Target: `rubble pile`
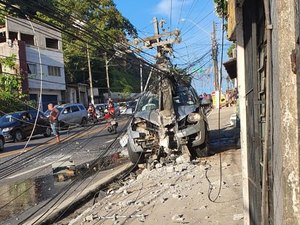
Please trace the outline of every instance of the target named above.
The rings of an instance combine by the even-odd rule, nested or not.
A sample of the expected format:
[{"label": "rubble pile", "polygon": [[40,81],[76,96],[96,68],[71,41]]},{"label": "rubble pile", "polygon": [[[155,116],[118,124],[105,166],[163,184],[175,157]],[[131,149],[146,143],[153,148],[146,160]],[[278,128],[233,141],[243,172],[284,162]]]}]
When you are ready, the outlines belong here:
[{"label": "rubble pile", "polygon": [[[243,224],[242,209],[242,195],[239,183],[241,174],[239,173],[229,178],[223,179],[222,191],[218,201],[224,204],[210,203],[207,196],[209,184],[205,176],[207,172],[211,172],[210,178],[215,189],[219,183],[219,178],[216,172],[210,171],[212,167],[216,166],[217,159],[213,159],[213,161],[205,161],[200,163],[194,164],[180,160],[173,164],[162,165],[158,163],[151,171],[145,168],[140,169],[138,175],[131,176],[122,182],[123,186],[117,189],[112,188],[106,191],[106,196],[89,208],[79,216],[71,221],[70,224],[145,224],[226,224],[221,222],[222,220],[229,224],[237,225]],[[225,162],[222,166],[225,174],[231,174],[235,166],[232,162]],[[225,194],[230,192],[230,195]]]}]

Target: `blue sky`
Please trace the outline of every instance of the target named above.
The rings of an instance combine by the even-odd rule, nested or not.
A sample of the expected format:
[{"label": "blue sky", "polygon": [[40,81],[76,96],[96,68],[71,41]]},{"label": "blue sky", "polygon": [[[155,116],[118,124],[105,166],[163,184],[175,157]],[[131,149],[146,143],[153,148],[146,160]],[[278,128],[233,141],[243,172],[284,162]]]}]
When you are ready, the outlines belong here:
[{"label": "blue sky", "polygon": [[[119,11],[137,28],[140,39],[154,34],[153,21],[153,17],[157,17],[158,20],[164,19],[165,23],[164,27],[167,32],[178,28],[181,32],[181,36],[182,40],[180,44],[174,44],[174,54],[175,58],[172,59],[173,64],[177,64],[181,68],[185,68],[191,63],[203,57],[194,67],[190,68],[190,72],[194,71],[201,68],[201,72],[195,72],[194,74],[192,83],[198,93],[211,93],[213,90],[213,80],[211,54],[211,38],[212,26],[213,20],[216,24],[217,30],[217,39],[219,44],[221,44],[221,29],[222,23],[221,19],[216,16],[213,0],[128,0],[114,0],[115,3]],[[230,44],[229,43],[225,41],[224,52],[225,61],[227,58],[226,50]],[[154,51],[147,51],[148,54],[154,55]],[[219,54],[221,51],[221,45],[219,48]],[[226,76],[226,72],[225,72],[222,76]],[[150,58],[146,54],[145,57]],[[223,87],[225,82],[224,80]]]}]

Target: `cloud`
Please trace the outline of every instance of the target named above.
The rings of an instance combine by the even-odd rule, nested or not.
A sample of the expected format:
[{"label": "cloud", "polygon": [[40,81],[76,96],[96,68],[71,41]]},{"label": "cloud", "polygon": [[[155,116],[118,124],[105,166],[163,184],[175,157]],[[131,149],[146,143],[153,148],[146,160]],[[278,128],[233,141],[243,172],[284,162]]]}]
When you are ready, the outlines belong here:
[{"label": "cloud", "polygon": [[170,16],[171,8],[172,10],[172,14],[175,18],[179,16],[182,5],[183,5],[183,7],[190,3],[190,0],[160,0],[160,2],[156,5],[154,13],[159,15],[166,16]]}]

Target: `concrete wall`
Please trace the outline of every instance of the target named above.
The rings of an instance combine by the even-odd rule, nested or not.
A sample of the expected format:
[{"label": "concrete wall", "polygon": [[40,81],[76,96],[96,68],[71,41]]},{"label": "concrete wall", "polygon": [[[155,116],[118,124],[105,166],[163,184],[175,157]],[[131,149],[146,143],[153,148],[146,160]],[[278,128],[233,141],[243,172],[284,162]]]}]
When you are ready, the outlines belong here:
[{"label": "concrete wall", "polygon": [[57,51],[62,51],[62,40],[61,33],[58,31],[54,30],[46,25],[40,25],[32,22],[31,24],[28,20],[10,17],[7,17],[6,30],[13,32],[22,33],[32,35],[34,35],[31,25],[32,24],[33,27],[35,32],[35,36],[36,40],[35,41],[35,45],[40,47],[41,48],[46,48],[46,37],[48,38],[57,39],[59,47]]},{"label": "concrete wall", "polygon": [[[34,64],[36,65],[37,69],[37,74],[32,76],[29,76],[29,88],[40,88],[41,70],[42,70],[43,89],[61,90],[65,90],[66,89],[65,82],[65,77],[64,66],[63,55],[61,52],[49,50],[47,49],[40,49],[41,56],[42,68],[40,67],[39,62],[39,57],[38,48],[34,46],[27,46],[26,51],[27,63]],[[61,76],[49,76],[48,71],[48,66],[55,66],[60,68]]]},{"label": "concrete wall", "polygon": [[[275,79],[275,85],[279,86],[279,89],[274,91],[279,91],[278,102],[280,109],[280,119],[274,122],[274,128],[280,127],[280,134],[281,141],[276,141],[278,145],[274,145],[274,150],[275,158],[282,161],[282,171],[277,174],[277,179],[280,183],[276,184],[278,192],[282,192],[283,198],[282,206],[283,210],[283,220],[280,221],[281,218],[277,218],[276,224],[300,224],[300,218],[299,171],[299,96],[299,75],[298,77],[292,72],[290,55],[296,47],[296,43],[295,30],[296,32],[295,22],[299,17],[296,13],[295,5],[296,1],[283,0],[279,1],[276,1],[276,7],[275,11],[277,19],[277,30],[275,29],[273,36],[277,42],[273,45],[274,59],[273,75]],[[274,169],[277,169],[278,165],[274,165]],[[277,192],[274,192],[275,197],[276,199]]]},{"label": "concrete wall", "polygon": [[247,125],[246,102],[246,89],[245,78],[246,74],[245,69],[245,59],[244,40],[243,23],[242,4],[236,7],[236,13],[237,25],[236,29],[237,61],[237,69],[239,97],[240,122],[240,126],[241,154],[242,175],[243,193],[243,197],[244,219],[244,225],[250,225],[249,196],[249,186],[248,175],[249,177],[248,167],[247,140],[247,129],[248,123]]}]

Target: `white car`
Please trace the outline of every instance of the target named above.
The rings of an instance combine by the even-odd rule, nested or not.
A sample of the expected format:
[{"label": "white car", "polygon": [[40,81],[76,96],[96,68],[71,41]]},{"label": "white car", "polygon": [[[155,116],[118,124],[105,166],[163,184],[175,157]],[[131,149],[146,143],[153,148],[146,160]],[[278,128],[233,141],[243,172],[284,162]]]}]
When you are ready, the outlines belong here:
[{"label": "white car", "polygon": [[67,104],[59,105],[55,106],[60,112],[58,119],[60,128],[66,128],[72,125],[83,125],[83,126],[87,124],[87,119],[88,117],[86,108],[81,104],[75,103],[71,103]]},{"label": "white car", "polygon": [[[131,162],[135,163],[143,163],[148,160],[157,159],[168,159],[168,157],[179,153],[184,149],[188,149],[193,159],[209,155],[208,148],[208,127],[206,118],[203,112],[195,90],[189,85],[172,82],[165,79],[166,83],[162,92],[160,88],[160,83],[152,83],[153,87],[142,96],[137,104],[136,110],[132,120],[127,129],[128,140],[127,147]],[[160,99],[167,99],[170,101],[160,101]]]},{"label": "white car", "polygon": [[3,134],[0,128],[0,151],[3,151],[4,149],[5,139]]}]

